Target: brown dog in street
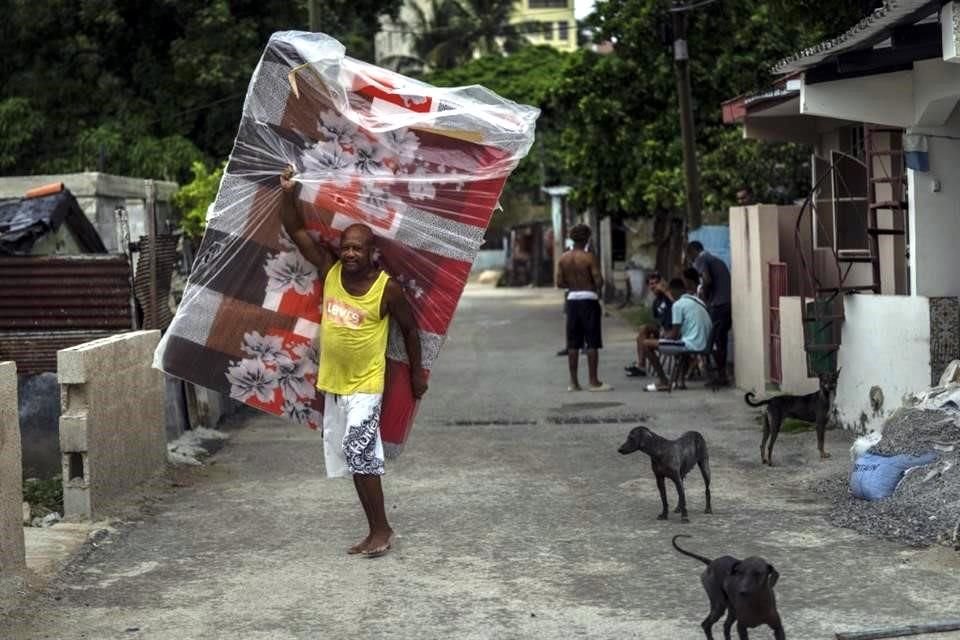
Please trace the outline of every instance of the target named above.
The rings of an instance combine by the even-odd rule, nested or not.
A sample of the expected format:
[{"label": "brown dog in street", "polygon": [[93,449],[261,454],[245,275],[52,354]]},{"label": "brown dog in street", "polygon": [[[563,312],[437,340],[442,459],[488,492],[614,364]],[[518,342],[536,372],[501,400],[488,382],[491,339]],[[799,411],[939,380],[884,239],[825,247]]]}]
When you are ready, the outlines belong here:
[{"label": "brown dog in street", "polygon": [[646,453],[650,458],[662,504],[662,511],[658,518],[665,521],[668,517],[668,507],[664,479],[669,478],[675,485],[679,498],[679,502],[676,511],[680,513],[682,522],[689,522],[687,511],[683,479],[694,466],[699,466],[705,484],[706,500],[705,513],[712,513],[711,503],[709,459],[705,440],[700,433],[693,431],[686,432],[677,440],[668,440],[654,433],[646,427],[638,426],[631,430],[626,441],[617,451],[624,455],[639,451]]},{"label": "brown dog in street", "polygon": [[735,621],[740,640],[748,640],[747,629],[766,624],[772,629],[776,640],[782,640],[786,638],[777,608],[773,589],[779,578],[778,571],[763,558],[751,557],[742,560],[729,556],[723,556],[712,561],[704,557],[679,548],[677,539],[691,537],[686,535],[675,535],[671,542],[678,552],[703,562],[707,567],[700,578],[710,601],[710,612],[701,625],[708,640],[713,640],[712,627],[726,612],[728,616],[724,622],[724,640],[731,640],[731,627]]}]

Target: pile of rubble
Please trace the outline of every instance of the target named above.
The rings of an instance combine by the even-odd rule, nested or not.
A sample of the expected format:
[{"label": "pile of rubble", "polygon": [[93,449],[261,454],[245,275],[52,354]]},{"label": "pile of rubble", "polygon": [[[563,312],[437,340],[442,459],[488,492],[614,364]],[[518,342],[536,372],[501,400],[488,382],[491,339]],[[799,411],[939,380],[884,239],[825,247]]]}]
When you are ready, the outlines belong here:
[{"label": "pile of rubble", "polygon": [[817,486],[818,491],[829,495],[834,502],[829,517],[834,524],[868,534],[897,539],[916,546],[940,543],[960,548],[960,361],[951,364],[938,386],[905,398],[905,405],[890,417],[884,425],[879,441],[874,441],[866,452],[887,456],[903,454],[919,456],[932,452],[937,453],[937,460],[930,464],[909,469],[891,497],[875,501],[860,500],[850,493],[847,475],[833,477]]}]

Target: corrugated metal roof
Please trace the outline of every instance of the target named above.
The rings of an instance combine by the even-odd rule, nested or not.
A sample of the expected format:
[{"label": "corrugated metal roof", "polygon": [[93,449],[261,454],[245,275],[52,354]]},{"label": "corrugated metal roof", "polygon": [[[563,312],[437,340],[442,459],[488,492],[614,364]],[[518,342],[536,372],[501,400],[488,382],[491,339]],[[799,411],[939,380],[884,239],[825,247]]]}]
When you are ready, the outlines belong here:
[{"label": "corrugated metal roof", "polygon": [[156,284],[157,310],[154,318],[150,293],[150,254],[152,250],[150,239],[146,236],[141,236],[139,240],[140,252],[134,282],[134,290],[142,311],[142,329],[166,329],[172,321],[173,315],[169,302],[171,279],[177,259],[177,250],[178,238],[173,235],[157,235]]},{"label": "corrugated metal roof", "polygon": [[45,372],[55,372],[57,368],[57,351],[118,333],[113,330],[78,330],[79,331],[33,332],[0,332],[0,360],[12,360],[16,362],[18,375],[30,375]]},{"label": "corrugated metal roof", "polygon": [[881,40],[890,29],[900,24],[913,22],[924,16],[925,12],[932,13],[939,10],[941,2],[928,0],[886,0],[883,4],[849,30],[838,36],[796,53],[780,61],[772,67],[772,72],[778,74],[792,73],[812,67],[841,52],[875,43]]},{"label": "corrugated metal roof", "polygon": [[92,339],[131,329],[133,325],[130,298],[130,267],[125,255],[80,255],[56,257],[0,257],[0,359],[14,359],[20,372],[56,371],[56,350]]}]

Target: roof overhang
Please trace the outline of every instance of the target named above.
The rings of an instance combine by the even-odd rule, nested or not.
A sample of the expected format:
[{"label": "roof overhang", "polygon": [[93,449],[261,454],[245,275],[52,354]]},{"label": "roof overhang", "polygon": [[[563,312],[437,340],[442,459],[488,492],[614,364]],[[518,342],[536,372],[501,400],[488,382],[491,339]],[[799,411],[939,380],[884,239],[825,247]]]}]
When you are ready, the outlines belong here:
[{"label": "roof overhang", "polygon": [[797,100],[800,93],[801,81],[797,75],[782,78],[763,90],[755,93],[742,95],[722,103],[723,122],[727,124],[742,122],[749,114],[765,112]]},{"label": "roof overhang", "polygon": [[[869,58],[877,45],[885,45],[887,40],[891,41],[888,47],[881,46],[877,49],[898,48],[896,29],[901,28],[900,39],[906,44],[915,44],[923,42],[923,38],[913,39],[910,33],[910,27],[934,14],[938,15],[943,2],[939,0],[886,0],[882,6],[841,35],[799,52],[778,62],[771,70],[777,74],[791,74],[805,71],[818,66],[847,52],[865,50],[864,54]],[[858,62],[855,58],[844,63],[855,72]],[[938,34],[935,40],[938,48],[941,42]],[[928,50],[914,52],[925,56]],[[898,55],[905,58],[905,52],[901,50]],[[939,20],[934,25],[939,29]]]}]

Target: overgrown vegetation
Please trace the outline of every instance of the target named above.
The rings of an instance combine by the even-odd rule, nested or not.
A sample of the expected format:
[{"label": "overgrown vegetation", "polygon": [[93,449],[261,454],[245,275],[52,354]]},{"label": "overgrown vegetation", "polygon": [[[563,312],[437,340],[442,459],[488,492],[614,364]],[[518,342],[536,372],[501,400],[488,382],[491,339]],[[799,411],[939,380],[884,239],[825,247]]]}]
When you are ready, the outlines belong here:
[{"label": "overgrown vegetation", "polygon": [[194,162],[191,168],[192,174],[192,180],[181,187],[174,197],[174,203],[181,215],[181,229],[191,238],[200,238],[205,228],[206,214],[209,206],[214,202],[224,170],[222,166],[211,172],[203,162]]},{"label": "overgrown vegetation", "polygon": [[63,493],[62,478],[59,474],[49,479],[27,478],[23,484],[23,500],[29,503],[31,507],[31,516],[36,517],[42,517],[53,511],[63,515]]}]

